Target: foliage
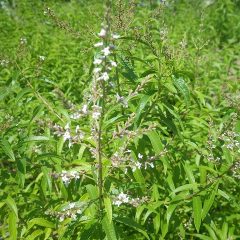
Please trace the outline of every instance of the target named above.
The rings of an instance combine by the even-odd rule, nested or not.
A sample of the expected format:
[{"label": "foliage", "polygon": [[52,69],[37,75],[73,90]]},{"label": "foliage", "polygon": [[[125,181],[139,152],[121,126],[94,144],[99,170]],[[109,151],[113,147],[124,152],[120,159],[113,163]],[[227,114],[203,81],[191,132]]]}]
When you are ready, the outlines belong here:
[{"label": "foliage", "polygon": [[[2,0],[0,4],[0,127],[1,131],[0,140],[0,239],[77,239],[81,240],[92,239],[239,239],[240,235],[239,183],[240,175],[240,133],[239,104],[240,96],[239,81],[240,77],[239,40],[240,27],[239,23],[240,7],[237,0],[205,1],[106,1],[46,1]],[[99,47],[93,45],[100,42]]]}]

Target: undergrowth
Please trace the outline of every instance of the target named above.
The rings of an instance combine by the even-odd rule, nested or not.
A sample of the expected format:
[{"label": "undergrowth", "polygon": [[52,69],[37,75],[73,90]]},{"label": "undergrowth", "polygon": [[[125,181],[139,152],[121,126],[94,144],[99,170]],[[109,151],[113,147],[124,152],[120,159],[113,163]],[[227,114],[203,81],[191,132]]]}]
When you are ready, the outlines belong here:
[{"label": "undergrowth", "polygon": [[240,7],[238,0],[170,1],[53,1],[1,0],[0,5],[0,127],[1,131],[0,140],[0,239],[46,239],[77,239],[81,240],[94,239],[180,239],[227,240],[240,238],[239,180],[240,176],[240,128],[239,111],[240,91],[239,87],[240,71],[239,45],[240,27],[239,23]]}]

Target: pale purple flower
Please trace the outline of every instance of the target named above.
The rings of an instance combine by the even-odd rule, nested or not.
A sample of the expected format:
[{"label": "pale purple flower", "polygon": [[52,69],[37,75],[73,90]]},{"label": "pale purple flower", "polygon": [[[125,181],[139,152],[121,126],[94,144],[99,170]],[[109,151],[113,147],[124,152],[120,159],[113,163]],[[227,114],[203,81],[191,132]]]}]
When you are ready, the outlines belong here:
[{"label": "pale purple flower", "polygon": [[101,29],[100,33],[97,35],[100,37],[105,37],[107,33],[107,32],[104,28],[102,29]]}]

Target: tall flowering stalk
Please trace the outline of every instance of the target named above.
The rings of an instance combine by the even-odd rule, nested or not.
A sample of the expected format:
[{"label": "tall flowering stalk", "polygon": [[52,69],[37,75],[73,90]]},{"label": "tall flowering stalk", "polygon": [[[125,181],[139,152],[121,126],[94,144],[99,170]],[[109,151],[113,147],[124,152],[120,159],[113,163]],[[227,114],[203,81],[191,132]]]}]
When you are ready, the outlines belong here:
[{"label": "tall flowering stalk", "polygon": [[111,59],[115,46],[110,42],[114,39],[118,38],[118,35],[114,34],[111,34],[110,27],[108,19],[108,11],[107,13],[106,20],[106,24],[102,26],[102,28],[98,35],[100,42],[97,42],[94,46],[99,49],[99,54],[95,57],[93,62],[94,66],[93,74],[92,97],[92,135],[97,141],[95,154],[98,161],[98,179],[99,201],[100,215],[102,214],[103,206],[103,175],[102,152],[102,129],[103,121],[105,110],[105,105],[107,96],[106,91],[106,87],[109,85],[110,77],[109,75],[112,68],[117,66],[117,63]]}]

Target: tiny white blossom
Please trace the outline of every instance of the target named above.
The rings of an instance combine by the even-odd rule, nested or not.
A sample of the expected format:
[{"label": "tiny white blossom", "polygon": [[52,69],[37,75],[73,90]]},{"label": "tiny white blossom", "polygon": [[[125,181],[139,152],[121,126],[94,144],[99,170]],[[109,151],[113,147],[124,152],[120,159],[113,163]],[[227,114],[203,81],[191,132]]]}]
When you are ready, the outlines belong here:
[{"label": "tiny white blossom", "polygon": [[123,203],[128,203],[129,201],[129,196],[128,198],[127,194],[125,194],[122,192],[121,192],[118,197],[119,200],[122,200]]},{"label": "tiny white blossom", "polygon": [[119,39],[120,37],[120,35],[116,34],[112,34],[112,38],[115,39]]},{"label": "tiny white blossom", "polygon": [[107,33],[105,29],[101,29],[100,33],[97,35],[100,37],[105,37]]},{"label": "tiny white blossom", "polygon": [[139,170],[140,169],[142,164],[140,162],[136,162],[136,166]]},{"label": "tiny white blossom", "polygon": [[39,60],[42,61],[46,60],[45,59],[45,56],[39,56]]},{"label": "tiny white blossom", "polygon": [[103,46],[103,42],[99,42],[95,44],[94,43],[94,47],[98,47]]},{"label": "tiny white blossom", "polygon": [[82,212],[79,208],[77,211],[77,214],[81,214]]},{"label": "tiny white blossom", "polygon": [[73,220],[76,220],[77,218],[76,214],[72,214],[71,217]]},{"label": "tiny white blossom", "polygon": [[153,163],[149,163],[150,167],[153,168],[154,168],[154,164]]},{"label": "tiny white blossom", "polygon": [[82,110],[83,113],[86,114],[87,114],[87,104],[84,104]]},{"label": "tiny white blossom", "polygon": [[95,119],[98,119],[100,117],[101,113],[99,112],[93,112],[92,116],[94,120]]},{"label": "tiny white blossom", "polygon": [[110,63],[112,67],[117,67],[117,63],[116,62],[111,60]]},{"label": "tiny white blossom", "polygon": [[105,48],[100,52],[103,52],[104,56],[109,56],[107,55],[111,54],[110,49],[111,48],[107,47]]},{"label": "tiny white blossom", "polygon": [[77,134],[80,128],[79,125],[77,125],[75,131]]},{"label": "tiny white blossom", "polygon": [[141,159],[143,158],[143,155],[139,153],[138,154],[138,158]]},{"label": "tiny white blossom", "polygon": [[70,210],[71,209],[75,207],[75,203],[70,203],[69,206]]},{"label": "tiny white blossom", "polygon": [[98,65],[102,63],[102,60],[97,58],[95,59],[94,60],[93,64],[96,65]]},{"label": "tiny white blossom", "polygon": [[63,176],[62,177],[62,181],[65,183],[69,183],[69,178],[65,175]]},{"label": "tiny white blossom", "polygon": [[60,222],[64,221],[64,216],[61,216],[59,219]]},{"label": "tiny white blossom", "polygon": [[23,44],[27,44],[27,39],[25,38],[20,38],[20,44],[25,45]]},{"label": "tiny white blossom", "polygon": [[95,73],[99,73],[101,70],[101,68],[94,68],[93,72]]},{"label": "tiny white blossom", "polygon": [[116,204],[118,207],[123,203],[121,201],[117,200],[113,202],[115,206]]},{"label": "tiny white blossom", "polygon": [[64,142],[69,139],[71,138],[70,131],[67,129],[63,136]]},{"label": "tiny white blossom", "polygon": [[102,75],[102,79],[105,81],[109,80],[109,76],[107,72],[104,72]]}]

